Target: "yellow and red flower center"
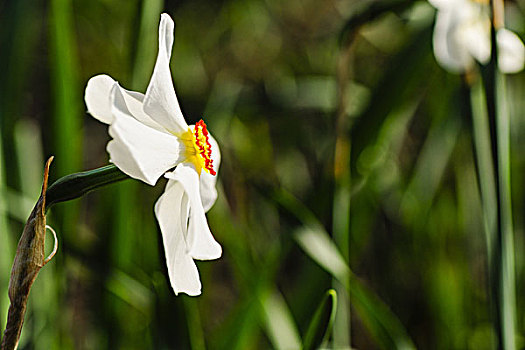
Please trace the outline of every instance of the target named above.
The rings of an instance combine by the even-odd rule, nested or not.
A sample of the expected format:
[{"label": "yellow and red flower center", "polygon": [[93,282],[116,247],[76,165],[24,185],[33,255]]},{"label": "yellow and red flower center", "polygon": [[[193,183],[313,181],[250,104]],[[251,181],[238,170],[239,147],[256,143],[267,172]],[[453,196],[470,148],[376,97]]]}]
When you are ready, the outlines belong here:
[{"label": "yellow and red flower center", "polygon": [[193,130],[189,129],[179,137],[183,140],[185,147],[185,155],[187,160],[195,165],[197,171],[200,176],[202,169],[203,169],[212,175],[217,175],[213,167],[213,161],[211,157],[212,149],[211,145],[209,142],[209,134],[206,125],[202,119],[196,123]]}]

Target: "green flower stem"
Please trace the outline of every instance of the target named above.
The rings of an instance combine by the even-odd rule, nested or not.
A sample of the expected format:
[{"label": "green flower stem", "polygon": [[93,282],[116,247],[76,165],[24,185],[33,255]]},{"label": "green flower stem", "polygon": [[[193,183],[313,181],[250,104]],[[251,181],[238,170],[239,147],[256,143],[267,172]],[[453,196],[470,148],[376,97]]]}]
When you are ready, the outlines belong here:
[{"label": "green flower stem", "polygon": [[493,295],[497,313],[496,324],[496,332],[498,336],[498,348],[506,350],[516,349],[516,339],[515,335],[516,327],[516,296],[514,256],[514,239],[512,217],[510,181],[510,141],[509,118],[507,106],[505,75],[498,71],[498,45],[496,45],[496,31],[504,26],[503,0],[491,0],[493,18],[491,32],[492,47],[491,58],[484,75],[485,88],[487,99],[487,108],[489,120],[494,178],[497,201],[496,220],[497,224],[491,260]]},{"label": "green flower stem", "polygon": [[[346,263],[350,263],[350,194],[351,190],[350,145],[348,118],[346,113],[347,105],[346,100],[351,61],[353,49],[354,35],[349,35],[347,39],[341,43],[337,69],[338,95],[338,108],[335,123],[335,129],[336,137],[334,155],[334,179],[335,183],[334,190],[332,223],[333,239],[340,249]],[[335,279],[333,283],[335,290],[340,296],[334,323],[333,337],[334,341],[333,345],[337,348],[351,348],[351,328],[350,297],[345,292],[345,285],[350,283],[349,279],[342,282]]]},{"label": "green flower stem", "polygon": [[63,177],[54,182],[47,190],[46,195],[46,210],[55,204],[58,203],[78,198],[95,189],[114,183],[127,179],[129,176],[120,171],[115,165],[111,164],[103,167],[88,171],[71,174]]}]

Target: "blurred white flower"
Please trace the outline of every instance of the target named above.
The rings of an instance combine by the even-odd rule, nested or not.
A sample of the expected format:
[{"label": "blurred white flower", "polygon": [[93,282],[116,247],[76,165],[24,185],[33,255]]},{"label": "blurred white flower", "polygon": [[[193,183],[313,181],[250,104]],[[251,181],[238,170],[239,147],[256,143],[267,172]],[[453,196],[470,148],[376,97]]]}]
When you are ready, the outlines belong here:
[{"label": "blurred white flower", "polygon": [[[473,67],[475,60],[483,64],[489,63],[491,52],[490,21],[488,1],[462,0],[428,0],[437,10],[433,39],[434,54],[439,64],[448,70],[454,72],[463,72]],[[498,30],[496,39],[498,47],[498,59],[499,69],[505,73],[514,73],[523,69],[525,58],[525,48],[519,37],[515,33],[503,28]]]},{"label": "blurred white flower", "polygon": [[168,181],[164,192],[155,205],[155,213],[161,229],[170,281],[175,294],[182,293],[198,296],[201,292],[201,283],[194,259],[205,260],[220,258],[222,252],[221,247],[215,240],[208,226],[205,214],[213,205],[217,197],[217,192],[215,188],[216,176],[220,161],[220,151],[217,143],[207,130],[202,120],[193,126],[188,126],[179,107],[172,80],[169,65],[173,43],[173,35],[174,23],[168,14],[162,14],[159,29],[159,49],[154,71],[145,95],[138,92],[125,90],[108,75],[98,75],[89,80],[85,93],[85,100],[89,113],[98,120],[109,125],[109,133],[113,138],[107,146],[111,161],[122,171],[128,175],[152,185],[164,174]]}]

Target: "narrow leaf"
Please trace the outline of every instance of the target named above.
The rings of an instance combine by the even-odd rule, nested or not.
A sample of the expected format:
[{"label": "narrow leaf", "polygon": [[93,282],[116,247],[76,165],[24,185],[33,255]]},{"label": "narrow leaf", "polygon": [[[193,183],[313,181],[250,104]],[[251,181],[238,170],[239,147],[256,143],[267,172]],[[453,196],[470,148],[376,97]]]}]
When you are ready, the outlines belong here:
[{"label": "narrow leaf", "polygon": [[322,346],[326,343],[329,337],[335,317],[337,308],[337,294],[334,289],[330,289],[326,293],[314,314],[311,321],[304,338],[303,346],[303,350],[316,349]]},{"label": "narrow leaf", "polygon": [[348,279],[351,273],[345,261],[332,239],[326,234],[325,235],[321,227],[314,228],[312,227],[303,227],[295,232],[295,238],[303,250],[315,261],[323,268],[348,288]]},{"label": "narrow leaf", "polygon": [[275,349],[299,349],[301,343],[298,331],[290,311],[281,293],[275,289],[273,292],[269,292],[266,297],[263,298],[262,305],[265,318],[265,328],[272,344]]},{"label": "narrow leaf", "polygon": [[385,303],[359,280],[355,276],[344,262],[343,257],[327,233],[323,229],[313,230],[310,228],[301,228],[296,232],[295,237],[299,244],[309,256],[334,277],[344,284],[350,294],[352,302],[356,309],[356,311],[367,327],[374,339],[385,349],[415,349],[414,345],[407,333],[402,324]]}]

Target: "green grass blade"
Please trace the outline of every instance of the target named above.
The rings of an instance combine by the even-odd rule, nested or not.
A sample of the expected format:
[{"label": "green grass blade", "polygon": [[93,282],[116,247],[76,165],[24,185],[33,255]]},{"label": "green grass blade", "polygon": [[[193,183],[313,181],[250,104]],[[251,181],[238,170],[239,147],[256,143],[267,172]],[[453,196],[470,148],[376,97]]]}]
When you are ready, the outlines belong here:
[{"label": "green grass blade", "polygon": [[56,157],[55,164],[58,174],[67,174],[80,170],[82,162],[82,138],[83,102],[78,76],[77,51],[74,32],[72,0],[51,0],[50,5],[50,52],[51,74],[54,104],[53,122],[54,128],[53,138],[55,142],[53,150]]},{"label": "green grass blade", "polygon": [[492,160],[490,138],[485,94],[482,83],[478,82],[470,87],[470,101],[472,108],[472,125],[474,146],[477,164],[483,210],[483,217],[485,228],[487,256],[488,256],[488,265],[492,266],[493,247],[495,243],[495,236],[497,221],[496,215],[497,211],[497,203],[494,174],[492,170]]},{"label": "green grass blade", "polygon": [[[332,226],[333,237],[335,242],[340,248],[341,253],[346,262],[349,264],[350,254],[350,214],[352,181],[351,180],[350,151],[350,141],[348,133],[348,117],[346,113],[346,93],[348,76],[347,76],[351,47],[351,43],[347,48],[343,49],[340,58],[338,73],[339,83],[339,104],[336,123],[336,138],[334,156],[334,183],[335,181],[333,203]],[[351,326],[350,303],[344,290],[345,282],[334,281],[333,285],[336,291],[340,292],[341,297],[334,323],[334,346],[344,348],[351,347]]]},{"label": "green grass blade", "polygon": [[512,215],[511,192],[510,169],[510,134],[509,115],[507,107],[506,90],[506,80],[504,75],[498,72],[496,78],[497,116],[498,151],[500,182],[499,180],[500,192],[499,204],[501,207],[501,251],[502,259],[501,263],[502,305],[501,316],[503,324],[503,331],[506,349],[512,349],[516,347],[516,303],[514,235],[513,230]]},{"label": "green grass blade", "polygon": [[346,289],[350,288],[349,281],[351,274],[351,272],[345,260],[341,254],[337,246],[320,225],[315,228],[311,227],[302,227],[295,232],[294,236],[299,245],[307,254],[310,257],[335,278],[343,283],[343,284]]},{"label": "green grass blade", "polygon": [[[83,137],[83,113],[82,96],[78,76],[77,50],[74,25],[72,0],[51,0],[48,5],[49,57],[49,62],[51,86],[51,100],[52,110],[51,121],[52,125],[51,134],[47,136],[52,140],[53,155],[56,157],[54,166],[56,171],[51,174],[55,176],[62,176],[82,169],[83,155],[82,151]],[[69,243],[74,242],[78,226],[79,203],[70,203],[56,212],[54,228],[60,232],[62,247],[67,247]],[[75,336],[62,325],[54,326],[55,332],[55,340],[62,348],[65,344],[73,342]],[[59,286],[66,281],[67,277],[64,266],[59,261],[64,261],[61,256],[57,262],[55,285]],[[51,322],[56,325],[58,317]]]},{"label": "green grass blade", "polygon": [[309,326],[304,336],[303,347],[304,350],[316,349],[322,347],[328,340],[333,323],[335,319],[335,315],[337,308],[337,294],[335,290],[331,289],[325,295],[316,310],[313,316]]},{"label": "green grass blade", "polygon": [[[494,174],[497,203],[496,212],[496,233],[492,252],[490,269],[492,274],[493,299],[497,315],[495,321],[499,347],[505,349],[516,349],[516,301],[514,236],[512,218],[510,170],[510,133],[508,103],[506,92],[506,83],[505,76],[498,70],[498,45],[493,44],[491,48],[491,59],[488,65],[482,71],[485,90],[492,155],[492,170]],[[494,0],[491,5],[493,19],[491,29],[491,42],[496,43],[496,32],[503,23],[503,1]]]},{"label": "green grass blade", "polygon": [[186,315],[189,337],[192,350],[202,350],[206,349],[204,331],[203,333],[202,323],[199,311],[198,303],[197,299],[190,297],[184,297],[183,303]]},{"label": "green grass blade", "polygon": [[344,285],[352,300],[358,316],[363,320],[375,341],[384,349],[416,349],[402,323],[382,300],[369,289],[353,274],[338,248],[326,231],[311,212],[293,196],[282,189],[274,194],[274,200],[287,210],[296,216],[304,225],[295,232],[294,238],[308,256]]},{"label": "green grass blade", "polygon": [[155,61],[157,49],[157,30],[160,19],[160,15],[164,6],[164,0],[143,0],[139,14],[139,19],[140,23],[138,27],[139,29],[135,36],[137,38],[133,46],[136,50],[132,54],[132,76],[131,89],[138,91],[144,91],[150,79]]},{"label": "green grass blade", "polygon": [[272,291],[268,291],[266,295],[261,298],[261,302],[263,311],[265,328],[272,344],[275,349],[297,349],[301,347],[301,343],[298,331],[290,311],[281,293],[276,290]]},{"label": "green grass blade", "polygon": [[152,307],[153,309],[154,296],[150,289],[137,280],[118,269],[114,269],[114,271],[110,274],[106,283],[106,288],[112,293],[123,301],[142,313],[144,316],[143,322],[148,323]]},{"label": "green grass blade", "polygon": [[[428,75],[428,61],[431,57],[431,46],[426,44],[431,40],[431,27],[430,22],[428,26],[415,33],[406,48],[401,51],[393,60],[374,90],[367,107],[352,126],[351,133],[352,146],[351,151],[351,157],[352,173],[355,178],[358,174],[356,167],[361,154],[366,147],[376,143],[381,127],[392,110],[396,109],[400,103],[404,104],[416,94],[420,94],[421,76]],[[411,67],[408,71],[404,67]]]},{"label": "green grass blade", "polygon": [[40,12],[40,6],[29,0],[22,0],[11,2],[3,2],[0,11],[0,20],[2,27],[0,34],[0,66],[8,68],[2,74],[0,82],[0,138],[4,152],[3,156],[7,172],[5,181],[12,189],[20,190],[18,181],[20,177],[15,164],[17,164],[14,136],[15,132],[15,125],[21,114],[30,112],[27,106],[27,99],[36,69],[34,58],[38,56],[38,47],[40,46],[43,17]]},{"label": "green grass blade", "polygon": [[[10,274],[14,253],[14,243],[11,237],[7,214],[7,204],[5,192],[1,190],[0,195],[0,242],[3,242],[0,245],[0,330],[3,330],[7,319],[7,312],[10,303],[8,297],[8,287]],[[2,145],[0,142],[0,188],[5,188],[5,176],[4,169],[5,169]]]},{"label": "green grass blade", "polygon": [[428,215],[437,194],[456,145],[460,130],[461,124],[455,116],[445,120],[431,128],[416,163],[414,172],[404,196],[401,204],[404,216],[407,221],[413,220],[420,227],[424,227],[428,219]]},{"label": "green grass blade", "polygon": [[260,310],[260,306],[258,300],[252,296],[246,296],[238,301],[235,306],[235,309],[231,311],[226,323],[221,329],[220,336],[216,337],[217,341],[212,342],[212,349],[239,350],[251,348],[253,347],[254,338],[257,336],[259,329],[258,319]]},{"label": "green grass blade", "polygon": [[337,279],[346,284],[357,313],[364,322],[373,337],[382,348],[387,349],[416,349],[404,327],[397,317],[394,315],[387,305],[360,281],[354,275],[344,261],[344,259],[334,243],[326,232],[320,229],[314,230],[310,228],[301,228],[296,232],[295,236],[298,243],[308,256],[318,263],[324,269]]}]

